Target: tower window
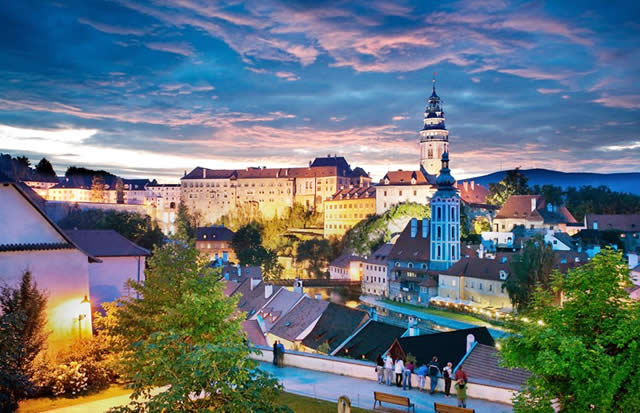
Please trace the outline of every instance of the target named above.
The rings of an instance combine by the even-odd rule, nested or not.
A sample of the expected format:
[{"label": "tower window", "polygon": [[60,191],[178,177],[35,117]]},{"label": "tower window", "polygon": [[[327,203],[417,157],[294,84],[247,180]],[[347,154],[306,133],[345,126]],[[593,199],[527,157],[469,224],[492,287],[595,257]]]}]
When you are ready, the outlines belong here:
[{"label": "tower window", "polygon": [[439,225],[437,228],[437,237],[436,239],[440,240],[441,238],[441,228]]},{"label": "tower window", "polygon": [[437,207],[437,219],[440,220],[442,219],[442,212],[441,207]]}]

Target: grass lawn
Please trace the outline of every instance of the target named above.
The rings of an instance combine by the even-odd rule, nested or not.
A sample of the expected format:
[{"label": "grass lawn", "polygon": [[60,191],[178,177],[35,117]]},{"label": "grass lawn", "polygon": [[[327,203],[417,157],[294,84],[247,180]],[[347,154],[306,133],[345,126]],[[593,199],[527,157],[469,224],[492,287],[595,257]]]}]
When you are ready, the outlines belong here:
[{"label": "grass lawn", "polygon": [[[282,392],[279,400],[281,403],[286,405],[296,413],[335,413],[337,410],[337,404],[335,403],[311,398],[290,393]],[[351,412],[356,413],[360,413],[371,412],[369,410],[352,407]]]},{"label": "grass lawn", "polygon": [[108,398],[127,394],[131,393],[131,390],[125,389],[123,385],[112,385],[109,388],[99,392],[78,397],[63,397],[51,398],[47,397],[34,399],[29,399],[21,401],[19,405],[18,413],[33,413],[80,404]]},{"label": "grass lawn", "polygon": [[495,324],[468,314],[464,314],[432,308],[427,308],[411,304],[393,301],[392,300],[384,299],[385,303],[410,309],[414,311],[430,314],[458,321],[481,326],[487,326],[500,329],[502,327],[498,324]]}]

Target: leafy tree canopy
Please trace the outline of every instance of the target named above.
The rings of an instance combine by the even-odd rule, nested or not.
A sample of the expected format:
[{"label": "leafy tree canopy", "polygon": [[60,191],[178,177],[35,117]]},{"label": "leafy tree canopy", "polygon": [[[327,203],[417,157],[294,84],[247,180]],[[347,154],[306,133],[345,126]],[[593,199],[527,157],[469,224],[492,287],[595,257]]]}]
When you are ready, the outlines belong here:
[{"label": "leafy tree canopy", "polygon": [[55,177],[56,175],[52,165],[47,159],[43,157],[38,163],[35,167],[35,171],[39,174],[45,176],[50,176]]},{"label": "leafy tree canopy", "polygon": [[511,269],[511,273],[504,285],[515,308],[520,312],[527,310],[531,302],[531,298],[536,288],[540,287],[546,290],[550,288],[551,280],[550,276],[553,270],[555,254],[551,246],[546,244],[542,238],[536,238],[527,242],[521,252],[514,257],[510,265]]},{"label": "leafy tree canopy", "polygon": [[93,209],[84,210],[78,209],[73,209],[69,214],[58,223],[63,229],[113,229],[129,240],[149,250],[164,243],[164,235],[158,226],[150,217],[131,212]]},{"label": "leafy tree canopy", "polygon": [[309,264],[308,270],[314,274],[316,278],[320,278],[324,273],[332,254],[332,250],[330,242],[325,239],[308,239],[310,240],[303,241],[298,244],[297,251],[296,260],[300,262],[307,261]]},{"label": "leafy tree canopy", "polygon": [[497,183],[493,183],[489,184],[489,194],[487,198],[487,203],[494,205],[502,206],[511,195],[523,195],[528,193],[528,178],[521,172],[519,168],[507,171],[504,179]]},{"label": "leafy tree canopy", "polygon": [[[111,410],[116,412],[145,411],[209,411],[232,412],[261,411],[286,411],[275,402],[280,388],[276,380],[256,368],[258,364],[247,357],[252,351],[240,326],[245,316],[236,310],[237,298],[225,296],[219,273],[207,267],[207,258],[200,256],[191,239],[177,239],[160,247],[149,261],[146,280],[143,284],[130,281],[129,285],[140,298],[120,299],[115,324],[108,334],[122,337],[120,368],[133,391],[129,405]],[[159,393],[152,395],[152,390],[166,385]],[[146,401],[133,401],[141,396],[148,396]]]},{"label": "leafy tree canopy", "polygon": [[4,286],[0,291],[0,411],[12,411],[18,408],[18,401],[30,395],[34,388],[32,381],[33,363],[36,357],[45,347],[48,333],[45,329],[46,321],[46,308],[47,298],[37,287],[29,272],[24,272],[19,286],[15,287]]},{"label": "leafy tree canopy", "polygon": [[[629,272],[622,259],[622,253],[607,249],[583,266],[569,271],[566,276],[556,272],[553,277],[553,291],[538,290],[533,294],[531,310],[527,315],[529,322],[517,321],[513,323],[514,333],[503,342],[501,353],[505,366],[525,368],[532,373],[525,388],[515,398],[514,408],[516,412],[554,412],[553,406],[564,412],[640,412],[640,398],[637,393],[640,383],[640,303],[629,299],[625,288],[629,283]],[[564,296],[563,306],[553,305],[554,293],[560,290]]]},{"label": "leafy tree canopy", "polygon": [[102,170],[95,170],[89,169],[82,167],[71,166],[66,169],[65,175],[66,177],[79,176],[99,176],[105,178],[107,177],[115,179],[116,176],[106,171]]},{"label": "leafy tree canopy", "polygon": [[177,210],[175,223],[177,236],[181,238],[195,239],[197,236],[197,228],[199,227],[201,218],[199,212],[191,213],[188,208],[184,203],[180,203]]}]

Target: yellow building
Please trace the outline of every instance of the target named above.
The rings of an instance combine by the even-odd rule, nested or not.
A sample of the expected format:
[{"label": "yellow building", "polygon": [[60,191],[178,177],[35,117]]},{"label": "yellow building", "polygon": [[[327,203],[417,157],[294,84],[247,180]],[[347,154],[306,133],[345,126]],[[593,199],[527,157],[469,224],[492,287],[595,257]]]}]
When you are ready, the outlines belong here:
[{"label": "yellow building", "polygon": [[324,216],[324,237],[327,238],[333,236],[343,236],[347,230],[351,228],[361,221],[376,213],[376,188],[371,186],[357,187],[343,189],[334,194],[330,200],[325,201]]}]

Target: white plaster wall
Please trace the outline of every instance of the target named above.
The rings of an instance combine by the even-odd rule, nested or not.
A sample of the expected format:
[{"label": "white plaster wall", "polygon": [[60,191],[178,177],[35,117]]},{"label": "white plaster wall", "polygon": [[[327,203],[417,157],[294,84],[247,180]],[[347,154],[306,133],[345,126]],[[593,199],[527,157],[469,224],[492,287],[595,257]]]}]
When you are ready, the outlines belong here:
[{"label": "white plaster wall", "polygon": [[13,185],[0,185],[0,244],[37,243],[57,243],[66,242],[62,236],[43,218],[18,191]]},{"label": "white plaster wall", "polygon": [[[0,253],[0,282],[15,286],[21,278],[24,271],[29,270],[39,289],[45,291],[48,296],[47,315],[48,323],[47,328],[52,331],[49,340],[50,349],[54,351],[59,350],[81,335],[85,337],[91,334],[91,312],[88,304],[80,304],[85,295],[89,296],[88,257],[78,250],[71,249],[63,250],[37,251],[5,252]],[[86,314],[86,318],[79,322],[77,317],[81,314]]]},{"label": "white plaster wall", "polygon": [[[102,303],[112,301],[124,295],[128,294],[125,284],[128,279],[132,279],[137,281],[138,267],[138,257],[98,257],[103,262],[89,264],[89,280],[92,306],[97,310]],[[145,257],[139,257],[140,265],[140,280],[144,281],[144,275]]]}]

